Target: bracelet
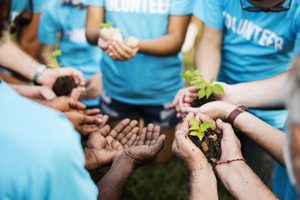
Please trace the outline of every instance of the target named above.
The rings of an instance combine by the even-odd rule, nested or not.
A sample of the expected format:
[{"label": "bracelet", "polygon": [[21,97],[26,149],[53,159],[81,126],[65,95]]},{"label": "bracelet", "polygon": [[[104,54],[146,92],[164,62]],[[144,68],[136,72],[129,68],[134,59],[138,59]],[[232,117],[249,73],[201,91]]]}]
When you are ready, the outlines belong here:
[{"label": "bracelet", "polygon": [[221,165],[224,164],[229,164],[233,162],[240,161],[246,162],[245,161],[243,158],[238,158],[240,159],[226,160],[228,161],[217,162],[215,166]]},{"label": "bracelet", "polygon": [[33,79],[33,83],[36,85],[40,85],[38,82],[39,77],[44,73],[47,68],[47,66],[42,64],[37,68],[37,69],[34,75]]},{"label": "bracelet", "polygon": [[230,116],[228,116],[226,121],[233,126],[234,124],[235,119],[242,113],[248,110],[249,109],[245,106],[241,105],[242,106],[239,106],[228,115]]}]

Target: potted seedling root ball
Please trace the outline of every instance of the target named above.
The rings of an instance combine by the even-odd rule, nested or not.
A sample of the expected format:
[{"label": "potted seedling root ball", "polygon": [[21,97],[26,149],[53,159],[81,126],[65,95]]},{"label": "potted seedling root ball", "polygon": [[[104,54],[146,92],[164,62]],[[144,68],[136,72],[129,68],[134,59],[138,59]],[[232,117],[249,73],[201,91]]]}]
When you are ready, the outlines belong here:
[{"label": "potted seedling root ball", "polygon": [[222,132],[212,130],[213,122],[204,122],[201,124],[195,119],[191,118],[190,121],[191,126],[189,129],[189,137],[197,147],[201,150],[208,160],[213,166],[220,160],[222,154],[221,145],[222,135],[223,137]]},{"label": "potted seedling root ball", "polygon": [[199,90],[197,96],[199,97],[194,100],[194,101],[191,106],[194,107],[200,107],[205,104],[209,102],[216,101],[216,95],[222,95],[225,93],[223,88],[220,84],[216,84],[214,79],[216,78],[212,77],[209,82],[206,81],[201,73],[199,69],[196,70],[192,71],[189,70],[181,74],[180,74],[186,81],[189,85],[193,85],[194,86]]},{"label": "potted seedling root ball", "polygon": [[[57,96],[69,96],[74,88],[76,88],[80,85],[76,82],[76,79],[72,76],[61,76],[57,78],[52,88],[54,92]],[[62,54],[61,50],[54,50],[52,53],[52,59],[58,64],[59,69],[61,66],[58,61],[57,58],[62,55]],[[55,66],[50,64],[50,65],[47,66],[50,68],[55,68]]]}]

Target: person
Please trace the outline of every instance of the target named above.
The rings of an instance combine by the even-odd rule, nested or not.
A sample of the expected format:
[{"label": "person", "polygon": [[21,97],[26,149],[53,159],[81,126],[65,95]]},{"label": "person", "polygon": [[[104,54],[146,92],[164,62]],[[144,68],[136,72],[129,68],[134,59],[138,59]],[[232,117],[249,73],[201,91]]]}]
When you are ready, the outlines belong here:
[{"label": "person", "polygon": [[[199,0],[195,8],[194,15],[204,22],[204,27],[203,36],[199,44],[195,59],[197,66],[208,80],[214,76],[219,81],[231,84],[267,79],[286,72],[294,55],[294,52],[299,51],[300,37],[299,31],[300,19],[299,0],[278,0],[274,1],[266,0],[259,1],[253,0],[229,1],[212,1],[214,0],[203,1]],[[273,160],[257,146],[241,134],[240,138],[242,142],[244,155],[247,161],[250,165],[271,188],[273,165]],[[286,120],[287,112],[283,110],[257,110],[251,109],[250,112],[277,128],[283,130]],[[286,181],[280,181],[282,173],[284,173],[284,169],[278,165],[276,165],[274,188],[278,196],[285,196],[284,186],[276,183],[281,182],[282,184]]]},{"label": "person", "polygon": [[[87,81],[86,86],[86,90],[81,99],[85,99],[82,102],[90,108],[99,108],[99,98],[101,90],[101,86],[100,61],[102,53],[99,48],[90,46],[87,42],[85,36],[85,31],[86,9],[80,2],[76,1],[55,0],[49,2],[43,12],[39,25],[39,41],[41,45],[40,56],[44,64],[50,65],[55,68],[62,66],[63,67],[68,66],[76,68],[84,74],[84,77]],[[62,54],[58,59],[58,63],[52,59],[52,53],[57,45],[57,36],[59,35],[58,41],[59,41],[58,45],[62,52]]]},{"label": "person", "polygon": [[[246,105],[250,107],[258,108],[262,107],[266,109],[275,108],[280,108],[285,107],[287,97],[294,96],[298,91],[296,87],[297,80],[294,76],[294,74],[298,74],[299,70],[300,56],[294,61],[294,66],[289,71],[272,78],[264,80],[233,85],[223,84],[226,94],[219,97],[220,101],[212,102],[204,105],[199,108],[191,108],[190,104],[197,95],[196,88],[192,87],[182,89],[177,95],[174,101],[173,105],[177,107],[177,111],[186,113],[190,112],[199,113],[199,112],[207,115],[214,119],[220,119],[225,120],[236,107],[236,105]],[[249,138],[259,145],[266,151],[285,169],[283,150],[286,139],[282,132],[264,123],[259,119],[248,113],[244,112],[244,114],[239,116],[234,122],[234,127],[240,130]],[[282,189],[285,191],[284,195],[276,195],[281,199],[297,199],[297,193],[291,184]],[[286,88],[293,88],[288,95]],[[286,175],[283,181],[290,181]],[[292,87],[289,85],[292,79],[294,83]],[[271,85],[273,89],[269,89]],[[180,116],[183,115],[179,113]]]},{"label": "person", "polygon": [[[93,163],[93,157],[86,156],[86,160],[81,146],[79,134],[73,128],[64,115],[56,111],[49,109],[19,95],[0,79],[0,107],[2,114],[0,117],[3,123],[0,128],[1,148],[0,156],[1,166],[0,174],[1,178],[0,183],[0,199],[7,199],[97,199],[116,199],[120,199],[131,174],[140,166],[152,161],[162,148],[164,140],[164,136],[160,136],[160,131],[158,127],[151,124],[143,130],[141,136],[137,137],[138,128],[133,125],[138,123],[136,122],[125,121],[110,132],[108,138],[107,127],[90,136],[88,146],[89,152],[93,151],[98,162],[100,157],[102,160],[101,164],[107,164],[113,162],[111,169],[99,182],[97,187],[93,182],[85,167],[85,163]],[[105,134],[105,140],[100,139],[98,134]],[[96,163],[98,167],[102,166],[98,163]],[[99,187],[101,192],[98,195]],[[118,143],[118,146],[113,146]]]},{"label": "person", "polygon": [[[172,155],[171,148],[171,144],[174,137],[174,128],[178,121],[176,114],[173,110],[169,109],[168,105],[172,100],[177,91],[183,86],[183,81],[178,75],[182,70],[182,61],[179,53],[183,44],[193,7],[194,1],[187,0],[165,1],[145,1],[137,3],[132,1],[103,1],[82,1],[89,6],[88,10],[86,28],[86,35],[89,42],[94,45],[98,44],[106,52],[103,56],[102,63],[103,82],[104,90],[101,101],[100,107],[103,113],[109,115],[112,122],[128,117],[135,119],[143,118],[145,124],[152,123],[160,125],[163,133],[167,136],[165,147],[158,159],[157,162],[164,163],[168,161]],[[121,29],[121,36],[115,36],[112,40],[112,35],[106,36],[105,31],[100,31],[98,24],[113,22],[113,27]]]}]

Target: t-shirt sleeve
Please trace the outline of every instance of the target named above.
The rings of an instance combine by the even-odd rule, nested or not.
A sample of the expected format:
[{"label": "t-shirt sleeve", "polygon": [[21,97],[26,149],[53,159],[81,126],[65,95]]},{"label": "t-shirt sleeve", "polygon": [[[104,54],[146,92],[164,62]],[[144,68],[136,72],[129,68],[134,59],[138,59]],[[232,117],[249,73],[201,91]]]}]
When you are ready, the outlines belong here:
[{"label": "t-shirt sleeve", "polygon": [[195,2],[195,0],[171,0],[170,11],[170,15],[190,15],[192,14]]},{"label": "t-shirt sleeve", "polygon": [[194,9],[194,12],[193,12],[196,17],[202,21],[207,25],[213,28],[220,30],[222,30],[224,25],[224,21],[222,11],[222,1],[224,0],[194,0],[196,1]]},{"label": "t-shirt sleeve", "polygon": [[297,13],[295,17],[294,31],[295,35],[295,43],[294,52],[296,55],[296,56],[300,55],[300,6],[297,10]]},{"label": "t-shirt sleeve", "polygon": [[39,26],[38,38],[40,43],[42,44],[49,45],[53,45],[56,43],[57,35],[59,29],[59,25],[57,22],[57,16],[53,11],[52,7],[48,7],[43,13],[40,19]]},{"label": "t-shirt sleeve", "polygon": [[84,0],[80,1],[85,5],[88,6],[103,7],[105,5],[104,0]]}]

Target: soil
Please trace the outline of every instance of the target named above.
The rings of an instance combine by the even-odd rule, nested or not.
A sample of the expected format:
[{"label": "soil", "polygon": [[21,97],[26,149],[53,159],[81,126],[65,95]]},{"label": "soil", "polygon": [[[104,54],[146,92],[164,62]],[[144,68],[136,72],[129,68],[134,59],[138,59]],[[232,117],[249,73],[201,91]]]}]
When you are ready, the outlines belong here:
[{"label": "soil", "polygon": [[213,101],[216,101],[217,99],[216,97],[212,95],[213,96],[210,96],[207,100],[206,97],[200,99],[196,98],[191,105],[192,107],[197,108],[195,107],[200,107],[205,104]]},{"label": "soil", "polygon": [[205,136],[204,136],[202,141],[200,141],[198,137],[193,136],[189,136],[190,138],[193,142],[204,154],[208,160],[212,165],[215,165],[217,161],[219,161],[222,155],[221,142],[223,135],[221,132],[217,132],[213,131],[210,129],[209,129],[205,132]]},{"label": "soil", "polygon": [[71,76],[62,76],[58,78],[57,79],[54,84],[52,90],[53,88],[54,93],[58,96],[69,96],[71,93],[73,89],[78,87],[78,83],[77,85],[75,78]]}]

